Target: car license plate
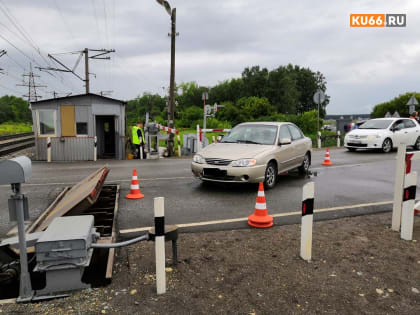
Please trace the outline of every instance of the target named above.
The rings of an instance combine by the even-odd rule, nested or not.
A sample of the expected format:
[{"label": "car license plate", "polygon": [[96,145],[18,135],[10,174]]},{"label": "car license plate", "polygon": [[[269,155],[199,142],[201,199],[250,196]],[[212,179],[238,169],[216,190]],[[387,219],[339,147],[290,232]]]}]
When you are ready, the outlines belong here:
[{"label": "car license plate", "polygon": [[360,144],[362,142],[359,140],[352,140],[351,142],[356,144]]},{"label": "car license plate", "polygon": [[203,171],[205,176],[213,176],[222,177],[227,175],[227,171],[226,170],[222,170],[217,168],[204,168],[204,170]]}]

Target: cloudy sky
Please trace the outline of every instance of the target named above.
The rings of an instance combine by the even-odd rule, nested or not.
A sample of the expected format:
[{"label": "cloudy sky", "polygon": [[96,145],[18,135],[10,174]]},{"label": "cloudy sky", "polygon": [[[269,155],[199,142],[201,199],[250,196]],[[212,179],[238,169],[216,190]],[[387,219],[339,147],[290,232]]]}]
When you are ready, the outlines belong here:
[{"label": "cloudy sky", "polygon": [[[327,93],[332,97],[326,112],[334,114],[369,113],[373,105],[390,99],[408,91],[420,91],[420,1],[387,1],[383,0],[349,1],[333,1],[233,0],[168,0],[172,6],[177,8],[176,81],[196,81],[199,85],[212,86],[221,81],[240,76],[244,67],[258,65],[271,69],[290,63],[310,68],[323,73],[327,80]],[[110,54],[111,60],[91,60],[90,71],[97,76],[91,78],[91,92],[113,91],[112,97],[127,100],[147,92],[164,94],[169,84],[170,56],[170,17],[155,0],[18,0],[0,0],[0,50],[6,50],[7,54],[0,58],[0,68],[4,69],[0,77],[0,95],[6,94],[23,95],[27,88],[19,86],[24,70],[28,71],[31,60],[39,83],[48,87],[37,89],[44,98],[52,97],[52,91],[61,92],[84,93],[83,82],[68,73],[54,73],[55,77],[37,70],[35,66],[55,66],[46,54],[53,54],[72,69],[79,54],[59,54],[79,51],[87,47],[92,49],[113,48],[117,52]],[[403,28],[349,28],[350,13],[407,13],[407,26]],[[85,66],[82,61],[75,70],[83,76]]]}]

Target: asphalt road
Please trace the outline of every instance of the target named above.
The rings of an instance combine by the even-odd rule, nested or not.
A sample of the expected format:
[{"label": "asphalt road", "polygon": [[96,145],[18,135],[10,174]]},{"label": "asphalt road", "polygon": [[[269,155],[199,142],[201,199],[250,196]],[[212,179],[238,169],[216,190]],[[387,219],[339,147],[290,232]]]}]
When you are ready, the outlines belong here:
[{"label": "asphalt road", "polygon": [[[257,186],[249,184],[203,184],[192,176],[190,168],[190,159],[163,159],[157,160],[106,161],[69,163],[52,163],[34,162],[32,179],[22,187],[29,200],[30,214],[32,221],[48,206],[65,186],[72,185],[106,163],[111,170],[106,183],[117,183],[121,185],[121,196],[119,202],[119,229],[124,230],[145,227],[153,225],[153,197],[165,197],[166,224],[180,224],[219,220],[227,220],[246,217],[252,213],[254,209],[257,190]],[[269,214],[276,214],[275,224],[298,222],[299,216],[284,216],[284,213],[300,211],[302,187],[305,183],[311,180],[315,182],[315,210],[336,207],[340,209],[315,214],[315,219],[327,219],[347,215],[392,210],[392,205],[384,202],[393,200],[395,153],[385,154],[374,152],[348,152],[343,149],[330,150],[333,166],[325,167],[321,165],[325,151],[313,151],[312,170],[318,176],[304,177],[294,174],[280,176],[277,186],[273,189],[265,192]],[[8,220],[7,199],[10,194],[10,186],[0,186],[0,236],[4,236],[11,226]],[[123,197],[128,193],[133,167],[138,171],[141,191],[146,197],[141,200],[128,200]],[[211,230],[247,227],[246,221],[241,220],[232,222],[200,226],[199,230]],[[420,163],[413,162],[413,170],[420,171]],[[383,204],[375,205],[353,206],[379,202]],[[196,230],[194,226],[185,230]]]}]

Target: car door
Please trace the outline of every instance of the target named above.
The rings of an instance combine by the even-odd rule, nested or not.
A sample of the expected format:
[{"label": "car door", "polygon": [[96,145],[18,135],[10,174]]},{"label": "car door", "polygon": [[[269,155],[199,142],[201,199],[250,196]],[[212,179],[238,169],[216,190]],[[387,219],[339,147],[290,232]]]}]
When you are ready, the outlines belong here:
[{"label": "car door", "polygon": [[[291,168],[292,168],[295,155],[293,145],[292,143],[286,145],[282,145],[278,144],[275,156],[279,166],[279,173],[280,173]],[[280,143],[281,138],[282,139],[292,139],[288,126],[284,124],[280,126],[279,137],[278,142]]]},{"label": "car door", "polygon": [[401,120],[397,120],[393,125],[393,134],[392,138],[393,143],[393,147],[397,147],[402,143],[406,141],[405,139],[408,138],[407,133],[408,133],[405,128],[404,120],[402,118]]},{"label": "car door", "polygon": [[292,124],[289,124],[288,126],[290,133],[292,137],[292,143],[294,150],[294,155],[293,166],[297,167],[301,165],[303,161],[304,157],[306,153],[306,148],[305,139],[302,132],[301,131],[298,127]]},{"label": "car door", "polygon": [[418,127],[417,129],[417,124],[411,119],[404,119],[404,126],[405,126],[404,130],[405,140],[407,145],[413,145],[416,143],[417,139],[420,135],[420,131]]}]

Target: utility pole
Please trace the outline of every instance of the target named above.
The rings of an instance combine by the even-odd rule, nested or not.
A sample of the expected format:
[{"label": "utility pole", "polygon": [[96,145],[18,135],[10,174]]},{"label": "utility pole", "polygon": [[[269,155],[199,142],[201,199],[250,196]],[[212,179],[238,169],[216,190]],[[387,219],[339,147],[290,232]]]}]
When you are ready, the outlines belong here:
[{"label": "utility pole", "polygon": [[[6,50],[0,50],[0,57],[1,57],[6,54]],[[0,74],[4,72],[1,72],[5,70],[1,68],[0,68]]]},{"label": "utility pole", "polygon": [[[168,109],[168,128],[174,128],[174,113],[175,97],[174,93],[175,83],[175,40],[177,35],[180,35],[176,31],[176,8],[171,9],[170,4],[165,0],[156,0],[159,4],[163,6],[168,14],[170,15],[171,19],[171,34],[167,34],[171,36],[171,57],[170,80],[169,100]],[[174,134],[170,133],[168,141],[168,150],[169,156],[174,155]]]},{"label": "utility pole", "polygon": [[[168,128],[174,128],[174,107],[175,99],[174,101],[175,69],[175,49],[176,27],[176,8],[173,7],[171,17],[171,60],[170,83],[170,96],[169,107]],[[168,144],[168,151],[170,156],[174,154],[174,134],[170,133]]]},{"label": "utility pole", "polygon": [[[31,107],[31,102],[35,102],[39,100],[38,99],[42,98],[41,96],[37,94],[36,88],[41,87],[47,87],[44,85],[37,85],[35,82],[35,78],[39,78],[40,76],[39,75],[35,75],[32,70],[32,65],[30,62],[30,72],[27,74],[23,74],[24,81],[23,84],[17,84],[17,86],[23,86],[28,87],[28,93],[22,96],[27,97],[29,108]],[[29,77],[26,83],[25,82],[25,77]]]},{"label": "utility pole", "polygon": [[84,49],[85,59],[85,83],[86,93],[87,95],[90,91],[89,90],[89,59],[88,52],[89,52],[88,48],[86,48]]},{"label": "utility pole", "polygon": [[[90,82],[89,75],[94,73],[89,73],[89,59],[96,59],[109,60],[110,56],[102,57],[103,56],[110,53],[115,52],[115,49],[92,49],[86,48],[81,51],[71,52],[68,54],[80,54],[75,64],[72,69],[67,66],[62,62],[55,57],[48,53],[48,57],[61,66],[60,68],[46,67],[48,68],[36,67],[41,71],[55,71],[72,73],[74,75],[79,79],[85,83],[85,88],[86,94],[90,93]],[[85,60],[85,77],[84,79],[75,72],[76,69],[80,62],[84,54]],[[89,56],[89,51],[97,53],[93,56]]]}]

